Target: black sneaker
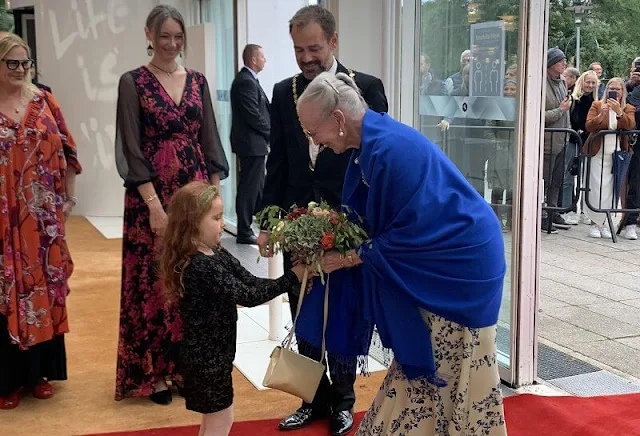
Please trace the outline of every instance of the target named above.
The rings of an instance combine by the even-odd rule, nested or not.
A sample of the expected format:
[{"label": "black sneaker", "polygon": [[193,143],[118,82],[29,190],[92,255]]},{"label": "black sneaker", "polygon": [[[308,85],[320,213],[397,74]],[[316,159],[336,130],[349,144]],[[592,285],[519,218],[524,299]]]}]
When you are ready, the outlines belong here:
[{"label": "black sneaker", "polygon": [[554,234],[558,233],[558,231],[556,227],[552,224],[550,228],[549,230],[549,228],[547,218],[542,218],[541,224],[541,228],[543,232]]},{"label": "black sneaker", "polygon": [[571,228],[571,225],[567,223],[561,215],[557,213],[556,212],[553,216],[552,222],[555,227],[560,229],[567,230]]}]

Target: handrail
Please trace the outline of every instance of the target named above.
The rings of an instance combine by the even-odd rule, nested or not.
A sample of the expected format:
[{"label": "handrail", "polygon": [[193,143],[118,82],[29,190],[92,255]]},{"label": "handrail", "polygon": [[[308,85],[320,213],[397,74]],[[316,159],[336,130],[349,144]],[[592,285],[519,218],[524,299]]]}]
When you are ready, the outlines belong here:
[{"label": "handrail", "polygon": [[[621,225],[615,232],[611,216],[612,213],[621,213],[625,214],[632,213],[640,213],[640,209],[620,208],[616,207],[612,204],[610,208],[597,207],[592,205],[588,194],[590,191],[591,159],[596,156],[592,153],[593,147],[593,143],[596,139],[603,138],[607,135],[616,134],[616,151],[620,150],[620,136],[625,136],[640,135],[640,130],[601,130],[590,135],[586,143],[588,152],[586,155],[585,170],[586,168],[585,182],[584,186],[579,189],[584,193],[585,203],[589,209],[597,213],[605,213],[612,236],[612,240],[615,244],[617,241],[616,234],[623,230]],[[601,157],[604,158],[604,143],[597,154],[601,153]],[[599,204],[602,200],[602,185],[599,194]],[[601,167],[601,181],[602,179],[602,171],[605,163]],[[614,197],[615,205],[619,202]],[[619,192],[621,198],[624,193]],[[625,221],[626,215],[623,219]]]}]

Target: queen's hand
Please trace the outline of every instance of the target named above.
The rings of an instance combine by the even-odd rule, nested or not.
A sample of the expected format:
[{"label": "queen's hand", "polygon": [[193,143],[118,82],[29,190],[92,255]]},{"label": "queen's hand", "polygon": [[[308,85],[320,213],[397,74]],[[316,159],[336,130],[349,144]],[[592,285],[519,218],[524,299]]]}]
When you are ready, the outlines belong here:
[{"label": "queen's hand", "polygon": [[329,273],[343,268],[347,268],[359,265],[363,262],[356,253],[352,250],[345,256],[335,250],[325,252],[320,262],[322,268],[325,273]]}]

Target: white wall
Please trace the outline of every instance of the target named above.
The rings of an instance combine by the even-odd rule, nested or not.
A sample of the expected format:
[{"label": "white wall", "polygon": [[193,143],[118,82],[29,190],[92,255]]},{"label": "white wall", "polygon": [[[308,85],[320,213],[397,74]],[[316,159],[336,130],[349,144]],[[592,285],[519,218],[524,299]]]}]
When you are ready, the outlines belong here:
[{"label": "white wall", "polygon": [[14,8],[33,7],[37,1],[33,0],[6,0],[5,3],[8,8]]},{"label": "white wall", "polygon": [[309,0],[238,0],[238,69],[242,67],[241,53],[245,45],[249,43],[254,43],[262,46],[267,59],[267,63],[264,71],[260,73],[259,78],[261,85],[270,99],[275,83],[300,72],[295,59],[293,45],[288,32],[288,22],[293,16],[297,10],[309,4]]},{"label": "white wall", "polygon": [[400,0],[328,0],[328,7],[336,18],[338,27],[338,56],[341,62],[349,68],[379,77],[384,83],[390,106],[389,112],[393,114],[395,104],[394,91],[400,78],[398,73],[393,65],[399,58],[398,40]]},{"label": "white wall", "polygon": [[[79,158],[85,172],[78,177],[77,194],[79,201],[75,213],[92,216],[122,216],[124,188],[115,168],[114,149],[115,119],[118,80],[121,74],[148,61],[144,31],[144,22],[149,11],[161,1],[155,0],[54,0],[37,0],[35,8],[38,55],[38,70],[41,75],[41,82],[52,87],[54,95],[60,103],[70,130],[78,145]],[[165,0],[161,3],[172,4],[180,9],[185,17],[189,17],[188,0]]]}]

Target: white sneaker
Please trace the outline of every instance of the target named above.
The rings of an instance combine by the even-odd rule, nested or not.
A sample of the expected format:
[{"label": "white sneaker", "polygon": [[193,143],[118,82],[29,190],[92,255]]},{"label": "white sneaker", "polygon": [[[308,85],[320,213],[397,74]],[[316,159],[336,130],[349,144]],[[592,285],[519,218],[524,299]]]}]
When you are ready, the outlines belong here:
[{"label": "white sneaker", "polygon": [[604,225],[600,226],[600,231],[602,238],[612,238],[612,235],[608,226],[609,225]]},{"label": "white sneaker", "polygon": [[578,225],[580,221],[578,214],[572,211],[563,215],[563,217],[566,223],[572,225]]},{"label": "white sneaker", "polygon": [[591,220],[588,218],[586,214],[582,213],[580,215],[580,223],[584,224],[589,225],[593,224]]},{"label": "white sneaker", "polygon": [[599,226],[593,224],[590,226],[589,237],[594,238],[601,238],[602,236]]},{"label": "white sneaker", "polygon": [[624,238],[630,240],[637,240],[638,236],[636,232],[636,225],[628,225],[623,228],[623,229],[620,235]]}]

